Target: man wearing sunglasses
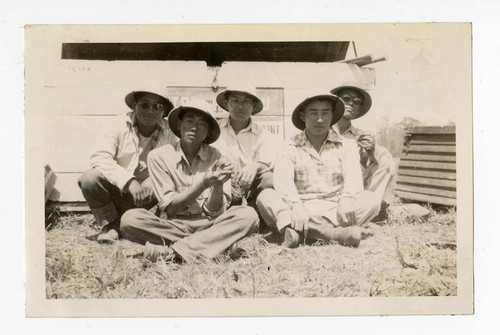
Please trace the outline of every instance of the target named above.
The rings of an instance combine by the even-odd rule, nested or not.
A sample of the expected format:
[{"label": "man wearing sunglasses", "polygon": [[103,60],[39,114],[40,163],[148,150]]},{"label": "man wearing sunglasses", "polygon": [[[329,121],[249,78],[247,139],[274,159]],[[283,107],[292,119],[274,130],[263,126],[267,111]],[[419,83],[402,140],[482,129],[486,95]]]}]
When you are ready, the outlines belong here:
[{"label": "man wearing sunglasses", "polygon": [[132,92],[126,95],[125,102],[132,111],[123,116],[118,117],[103,130],[97,139],[95,149],[90,161],[91,169],[85,172],[79,179],[79,185],[86,200],[98,224],[102,228],[97,237],[98,243],[111,243],[118,240],[120,219],[124,212],[134,207],[151,208],[157,203],[155,198],[147,164],[147,155],[153,149],[168,144],[175,144],[178,140],[170,129],[165,118],[174,106],[166,97],[152,91],[141,90]]},{"label": "man wearing sunglasses", "polygon": [[373,192],[376,199],[381,205],[383,213],[388,205],[383,200],[387,189],[395,173],[395,167],[393,159],[388,150],[376,144],[375,135],[368,131],[364,131],[356,128],[351,124],[352,120],[359,118],[366,114],[371,109],[372,101],[370,94],[364,89],[357,84],[351,83],[333,89],[331,93],[339,97],[344,101],[345,107],[345,111],[343,117],[332,127],[335,132],[345,138],[356,140],[360,154],[360,161],[363,174],[363,179],[364,189]]}]

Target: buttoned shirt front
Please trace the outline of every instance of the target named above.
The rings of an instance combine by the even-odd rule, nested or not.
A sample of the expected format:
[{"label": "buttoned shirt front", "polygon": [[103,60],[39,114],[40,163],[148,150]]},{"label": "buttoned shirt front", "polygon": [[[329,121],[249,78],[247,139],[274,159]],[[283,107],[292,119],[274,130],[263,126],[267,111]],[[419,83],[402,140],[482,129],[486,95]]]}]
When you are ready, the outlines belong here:
[{"label": "buttoned shirt front", "polygon": [[353,149],[350,144],[345,144],[342,138],[331,129],[319,152],[315,149],[304,131],[294,137],[290,143],[286,144],[279,154],[275,165],[274,182],[275,189],[279,192],[290,207],[294,203],[311,200],[322,199],[335,202],[344,197],[353,197],[363,189],[358,151]]},{"label": "buttoned shirt front", "polygon": [[[91,156],[91,167],[100,171],[110,183],[122,190],[127,183],[135,177],[134,173],[139,164],[139,157],[141,152],[139,144],[138,129],[134,112],[130,112],[125,116],[120,116],[111,122],[109,126],[105,127],[96,140],[94,152]],[[149,147],[156,148],[168,144],[174,144],[178,142],[178,138],[173,133],[169,127],[167,120],[161,119],[151,137]],[[150,172],[141,171],[142,176],[148,175]]]},{"label": "buttoned shirt front", "polygon": [[[164,212],[171,203],[174,197],[190,188],[196,183],[200,182],[207,171],[211,170],[215,164],[221,157],[220,151],[206,144],[202,144],[197,155],[190,165],[183,151],[179,142],[173,146],[167,145],[151,151],[148,157],[148,164],[153,185],[159,208]],[[211,192],[210,188],[205,189],[198,198],[181,211],[176,213],[166,213],[178,216],[185,216],[204,215],[215,217],[219,215],[225,210],[231,196],[231,185],[229,180],[223,184],[224,193],[223,206],[216,212],[211,212],[206,208],[205,203]]]},{"label": "buttoned shirt front", "polygon": [[271,168],[276,158],[276,153],[281,144],[278,136],[272,134],[261,125],[257,124],[251,118],[249,125],[236,134],[230,123],[230,117],[218,121],[221,131],[221,135],[217,142],[214,143],[214,147],[218,148],[221,152],[231,160],[237,169],[244,167],[255,162],[259,162]]}]

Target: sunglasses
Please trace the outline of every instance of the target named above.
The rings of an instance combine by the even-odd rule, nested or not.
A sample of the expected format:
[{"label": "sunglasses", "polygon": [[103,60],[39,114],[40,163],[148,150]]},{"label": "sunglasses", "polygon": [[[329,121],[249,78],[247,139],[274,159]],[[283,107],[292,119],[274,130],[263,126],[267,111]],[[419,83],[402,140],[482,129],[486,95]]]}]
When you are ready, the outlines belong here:
[{"label": "sunglasses", "polygon": [[163,111],[164,109],[164,105],[160,103],[154,103],[144,102],[140,102],[142,103],[138,103],[138,105],[141,109],[145,110],[149,110],[151,108],[154,110],[159,111]]},{"label": "sunglasses", "polygon": [[358,106],[363,104],[364,102],[364,100],[356,97],[353,97],[348,95],[344,95],[340,98],[347,104],[352,102],[353,104]]}]

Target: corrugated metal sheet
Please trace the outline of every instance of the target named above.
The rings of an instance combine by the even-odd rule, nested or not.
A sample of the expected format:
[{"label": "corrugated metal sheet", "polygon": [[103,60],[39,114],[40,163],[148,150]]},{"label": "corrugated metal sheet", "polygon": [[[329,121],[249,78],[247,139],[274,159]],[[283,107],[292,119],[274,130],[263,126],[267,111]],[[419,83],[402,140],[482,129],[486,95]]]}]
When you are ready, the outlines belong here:
[{"label": "corrugated metal sheet", "polygon": [[395,192],[398,197],[406,199],[432,203],[452,206],[456,206],[456,144],[455,127],[413,127],[407,129],[400,162],[398,170]]}]

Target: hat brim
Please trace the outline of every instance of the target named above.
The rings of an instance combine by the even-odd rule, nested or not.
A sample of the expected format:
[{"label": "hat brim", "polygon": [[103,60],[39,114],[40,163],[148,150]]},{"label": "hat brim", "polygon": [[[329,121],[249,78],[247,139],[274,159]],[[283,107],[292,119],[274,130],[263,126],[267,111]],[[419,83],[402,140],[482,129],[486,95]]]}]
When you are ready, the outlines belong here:
[{"label": "hat brim", "polygon": [[333,115],[330,126],[331,126],[337,122],[341,119],[344,113],[345,107],[344,109],[344,104],[340,98],[334,95],[318,95],[307,98],[298,105],[294,110],[292,114],[292,122],[297,129],[304,130],[305,128],[305,122],[301,119],[300,114],[304,106],[313,100],[319,99],[320,100],[330,100],[334,106],[333,111]]},{"label": "hat brim", "polygon": [[199,112],[206,116],[209,121],[209,130],[205,139],[203,142],[209,144],[213,143],[219,138],[220,134],[220,128],[215,118],[209,113],[201,109],[193,107],[185,106],[179,106],[171,111],[169,115],[168,120],[169,126],[174,134],[179,138],[181,138],[181,134],[178,125],[179,121],[187,111],[194,111]]},{"label": "hat brim", "polygon": [[128,93],[125,98],[125,102],[129,108],[133,110],[135,109],[136,101],[137,103],[136,96],[137,95],[151,94],[157,96],[162,102],[165,107],[164,108],[164,112],[163,117],[167,117],[171,111],[174,107],[173,103],[170,100],[163,96],[157,93],[149,91],[135,91]]},{"label": "hat brim", "polygon": [[361,117],[367,113],[370,109],[372,104],[372,100],[370,94],[365,90],[359,87],[353,86],[341,86],[331,90],[331,93],[335,95],[340,97],[340,92],[344,91],[345,90],[353,90],[359,93],[363,96],[364,102],[361,106],[361,108],[357,116],[352,119],[356,119]]},{"label": "hat brim", "polygon": [[217,103],[223,110],[228,111],[227,101],[226,96],[226,94],[232,93],[236,93],[245,94],[252,97],[253,98],[255,102],[252,114],[253,115],[257,114],[263,110],[263,104],[261,100],[256,96],[246,91],[230,90],[225,90],[217,95],[216,100]]}]

